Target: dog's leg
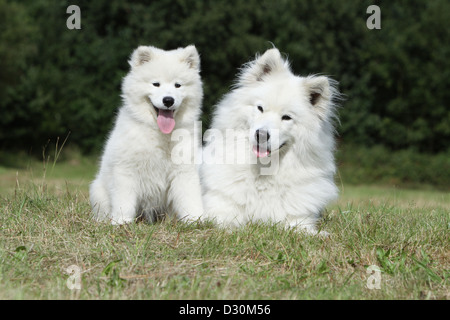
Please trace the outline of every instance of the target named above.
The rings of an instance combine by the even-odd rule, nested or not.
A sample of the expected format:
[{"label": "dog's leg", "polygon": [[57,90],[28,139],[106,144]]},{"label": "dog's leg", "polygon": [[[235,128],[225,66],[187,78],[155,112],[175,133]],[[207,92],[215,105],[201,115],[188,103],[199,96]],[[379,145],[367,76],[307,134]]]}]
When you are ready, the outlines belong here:
[{"label": "dog's leg", "polygon": [[103,221],[108,219],[111,207],[109,199],[108,194],[103,185],[101,180],[98,178],[90,185],[90,199],[92,210],[94,215],[94,219],[98,221]]},{"label": "dog's leg", "polygon": [[136,217],[137,212],[137,195],[136,193],[133,179],[131,177],[123,175],[117,176],[117,174],[114,178],[114,185],[110,192],[110,196],[112,204],[111,213],[111,223],[115,225],[119,225],[134,222]]},{"label": "dog's leg", "polygon": [[327,237],[331,235],[327,232],[323,230],[319,232],[316,227],[317,219],[306,217],[307,218],[302,218],[290,219],[287,225],[287,226],[295,228],[297,231],[304,232],[309,235],[318,235],[323,237]]},{"label": "dog's leg", "polygon": [[204,194],[203,199],[204,206],[205,212],[205,219],[212,220],[216,224],[221,227],[232,229],[239,227],[245,224],[248,220],[243,213],[244,209],[238,205],[231,199],[226,199],[220,192],[209,190]]},{"label": "dog's leg", "polygon": [[198,175],[192,167],[192,170],[185,170],[181,172],[177,172],[176,176],[174,176],[168,194],[168,199],[177,218],[184,221],[195,221],[203,216],[203,208],[200,183]]}]

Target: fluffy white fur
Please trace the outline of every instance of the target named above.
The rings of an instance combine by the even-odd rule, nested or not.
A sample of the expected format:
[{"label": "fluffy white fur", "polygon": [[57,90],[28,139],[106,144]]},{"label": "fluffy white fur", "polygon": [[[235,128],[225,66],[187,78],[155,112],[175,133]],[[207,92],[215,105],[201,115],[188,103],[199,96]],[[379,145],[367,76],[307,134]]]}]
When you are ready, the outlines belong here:
[{"label": "fluffy white fur", "polygon": [[[199,145],[199,141],[194,135],[194,122],[199,118],[203,94],[200,74],[200,58],[194,46],[168,51],[149,46],[141,46],[134,51],[129,62],[131,66],[129,74],[123,79],[122,88],[123,105],[119,111],[115,125],[107,141],[101,161],[100,169],[90,188],[90,198],[95,218],[115,224],[129,223],[142,216],[153,221],[158,216],[166,213],[177,218],[195,219],[203,213],[199,178],[194,166],[193,156]],[[185,139],[181,141],[191,153],[191,159],[185,164],[175,164],[171,157],[173,147],[180,144],[180,139],[172,139],[174,132],[180,133]],[[168,112],[170,116],[163,130],[157,119],[161,112]],[[165,105],[163,99],[168,97],[172,99],[171,104]],[[175,127],[170,128],[170,123],[175,123]]]},{"label": "fluffy white fur", "polygon": [[[211,127],[212,135],[217,131],[219,137],[213,138],[206,136],[204,140],[208,141],[204,147],[204,162],[201,167],[201,177],[205,217],[212,219],[222,226],[240,226],[250,221],[277,222],[316,234],[316,224],[327,204],[337,197],[338,191],[334,182],[335,167],[333,151],[335,146],[333,122],[335,108],[334,99],[338,95],[334,81],[324,76],[314,76],[302,77],[294,75],[291,71],[288,62],[283,59],[277,49],[273,48],[243,67],[235,88],[223,98],[216,108]],[[209,155],[228,158],[224,165],[214,161],[205,162]],[[257,141],[257,131],[270,134],[270,138],[261,135]],[[230,138],[226,133],[228,129],[233,129],[235,135]],[[229,156],[233,150],[238,154]],[[234,159],[233,164],[228,161]]]}]

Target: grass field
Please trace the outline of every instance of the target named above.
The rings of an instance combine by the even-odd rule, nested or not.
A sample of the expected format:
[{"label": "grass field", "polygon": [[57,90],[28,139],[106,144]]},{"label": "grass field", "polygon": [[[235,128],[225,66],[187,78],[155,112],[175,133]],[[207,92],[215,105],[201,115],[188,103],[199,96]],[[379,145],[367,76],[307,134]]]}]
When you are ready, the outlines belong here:
[{"label": "grass field", "polygon": [[[308,236],[284,229],[276,225],[249,225],[230,234],[207,223],[195,224],[163,222],[152,225],[140,223],[117,227],[91,221],[87,190],[96,170],[96,160],[74,156],[74,158],[60,163],[11,160],[8,166],[0,167],[0,299],[449,299],[450,257],[449,237],[450,219],[450,196],[448,192],[428,190],[406,190],[383,186],[353,186],[341,184],[341,198],[329,207],[321,227],[333,235],[327,238]],[[80,280],[81,289],[68,289],[75,283]],[[376,266],[381,271],[370,273],[370,266]],[[69,273],[69,266],[75,266],[77,271]],[[379,284],[379,289],[373,288],[373,284]]]}]

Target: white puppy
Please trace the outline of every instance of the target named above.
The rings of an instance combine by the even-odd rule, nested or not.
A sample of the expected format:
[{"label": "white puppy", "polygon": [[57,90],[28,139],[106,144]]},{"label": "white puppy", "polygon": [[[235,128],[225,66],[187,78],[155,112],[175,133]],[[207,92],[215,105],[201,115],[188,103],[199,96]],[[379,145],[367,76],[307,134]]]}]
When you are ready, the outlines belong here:
[{"label": "white puppy", "polygon": [[[199,119],[203,94],[200,74],[200,59],[196,48],[192,46],[170,51],[166,51],[149,46],[141,46],[134,51],[130,60],[131,70],[122,82],[122,91],[123,105],[120,110],[114,127],[105,146],[98,175],[90,188],[90,198],[95,217],[99,220],[105,220],[115,224],[129,223],[142,215],[152,221],[159,215],[167,213],[180,219],[184,218],[194,220],[203,213],[200,184],[194,164],[194,154],[199,146],[199,140],[194,135],[194,122]],[[172,154],[173,147],[181,147],[188,158],[185,162],[173,161]]]}]

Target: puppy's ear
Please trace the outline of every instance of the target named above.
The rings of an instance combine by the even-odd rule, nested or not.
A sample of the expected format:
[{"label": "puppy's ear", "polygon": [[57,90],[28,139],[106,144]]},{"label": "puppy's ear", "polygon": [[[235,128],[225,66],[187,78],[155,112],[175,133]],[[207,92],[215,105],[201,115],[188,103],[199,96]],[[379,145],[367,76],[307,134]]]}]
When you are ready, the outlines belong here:
[{"label": "puppy's ear", "polygon": [[261,56],[243,66],[243,67],[239,76],[238,83],[240,85],[244,85],[262,81],[265,76],[282,70],[289,70],[289,66],[287,62],[282,58],[280,53],[278,49],[273,48],[268,50]]},{"label": "puppy's ear", "polygon": [[330,113],[333,106],[333,97],[337,92],[335,86],[337,82],[325,76],[310,76],[305,79],[303,86],[305,86],[308,100],[311,106],[315,111],[321,119],[325,119]]},{"label": "puppy's ear", "polygon": [[182,61],[186,62],[190,67],[191,68],[196,70],[200,70],[200,57],[196,48],[194,45],[190,45],[183,49],[182,50]]},{"label": "puppy's ear", "polygon": [[129,65],[130,64],[132,68],[140,66],[148,62],[152,59],[153,53],[153,47],[149,46],[139,46],[138,48],[134,50],[129,61]]}]

